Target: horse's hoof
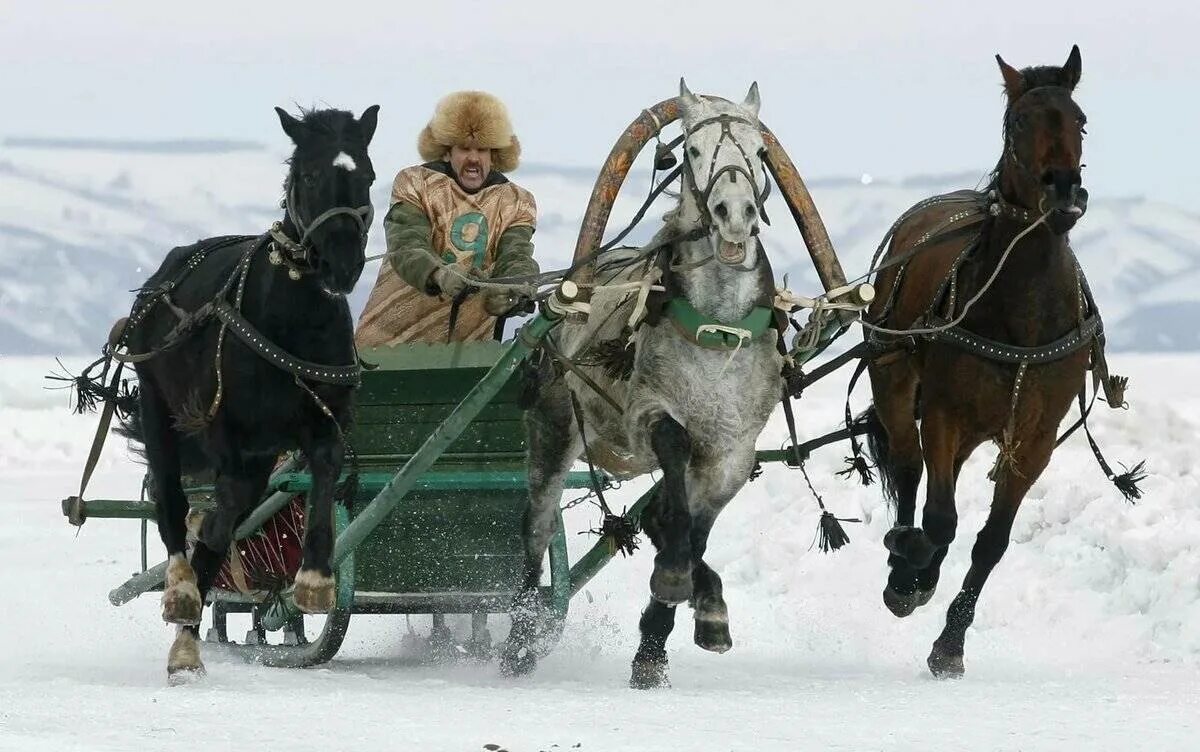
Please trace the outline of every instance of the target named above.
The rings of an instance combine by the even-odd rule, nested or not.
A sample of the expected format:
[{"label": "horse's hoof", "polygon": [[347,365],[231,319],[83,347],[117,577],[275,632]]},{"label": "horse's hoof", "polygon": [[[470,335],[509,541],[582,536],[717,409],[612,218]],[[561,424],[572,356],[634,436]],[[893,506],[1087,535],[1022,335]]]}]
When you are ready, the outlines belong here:
[{"label": "horse's hoof", "polygon": [[667,674],[668,663],[665,657],[661,659],[643,659],[635,658],[632,663],[632,671],[629,684],[632,689],[648,689],[669,688],[670,684]]},{"label": "horse's hoof", "polygon": [[705,650],[719,654],[724,653],[731,649],[733,645],[727,619],[696,618],[694,629],[694,641],[697,646]]},{"label": "horse's hoof", "polygon": [[923,529],[915,527],[898,525],[894,527],[885,534],[883,542],[886,549],[891,553],[904,559],[912,568],[920,570],[928,567],[937,549]]},{"label": "horse's hoof", "polygon": [[888,586],[883,592],[883,602],[890,612],[899,618],[904,618],[912,614],[920,604],[918,602],[918,591],[908,594],[903,594]]},{"label": "horse's hoof", "polygon": [[186,629],[180,629],[174,642],[169,651],[167,671],[169,686],[176,686],[190,683],[204,676],[205,670],[200,657],[199,646],[196,636]]},{"label": "horse's hoof", "polygon": [[940,679],[961,679],[965,672],[965,668],[962,654],[952,655],[942,649],[935,643],[926,663],[933,676]]},{"label": "horse's hoof", "polygon": [[936,587],[926,590],[918,588],[913,595],[915,595],[916,607],[920,607],[929,603],[936,591]]},{"label": "horse's hoof", "polygon": [[501,652],[500,663],[500,674],[507,677],[515,677],[527,675],[533,672],[537,664],[537,657],[533,650],[526,646],[506,645]]},{"label": "horse's hoof", "polygon": [[315,570],[302,569],[295,578],[293,598],[296,605],[303,612],[309,614],[327,613],[332,609],[335,596],[335,584],[334,579]]},{"label": "horse's hoof", "polygon": [[671,570],[660,566],[656,564],[650,580],[650,588],[652,597],[656,600],[667,605],[676,605],[685,603],[693,597],[693,578],[690,566],[681,570]]},{"label": "horse's hoof", "polygon": [[182,580],[163,591],[162,598],[162,616],[164,621],[171,624],[189,626],[200,625],[202,605],[198,589],[194,581]]}]

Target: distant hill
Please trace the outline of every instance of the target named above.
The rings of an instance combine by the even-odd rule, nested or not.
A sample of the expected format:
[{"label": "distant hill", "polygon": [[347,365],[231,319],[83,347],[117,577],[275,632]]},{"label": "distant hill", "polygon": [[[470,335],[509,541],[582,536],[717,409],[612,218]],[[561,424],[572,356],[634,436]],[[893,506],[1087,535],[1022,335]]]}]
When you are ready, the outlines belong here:
[{"label": "distant hill", "polygon": [[[0,151],[0,354],[72,354],[96,352],[112,320],[128,312],[132,291],[155,269],[168,249],[211,235],[260,232],[279,215],[285,155],[248,141],[123,141],[8,138]],[[1115,349],[1200,350],[1200,334],[1192,323],[1200,319],[1200,215],[1141,198],[1093,196],[1086,219],[1072,232],[1072,240],[1103,311],[1111,345]],[[906,208],[931,193],[978,185],[982,172],[975,174],[914,176],[900,181],[866,180],[856,177],[809,179],[810,188],[848,274],[861,274],[886,227]],[[596,170],[531,164],[512,176],[536,195],[540,216],[534,245],[544,269],[568,264]],[[803,292],[820,289],[803,246],[776,191],[768,207],[773,223],[762,235],[778,276],[788,275],[790,288]],[[614,233],[642,202],[649,174],[633,173],[619,202],[609,229]],[[382,219],[395,166],[376,165],[381,177],[372,193],[377,212],[369,253],[383,251]],[[357,315],[378,272],[375,264],[366,269],[351,304]],[[646,238],[668,205],[665,197],[630,241]]]}]

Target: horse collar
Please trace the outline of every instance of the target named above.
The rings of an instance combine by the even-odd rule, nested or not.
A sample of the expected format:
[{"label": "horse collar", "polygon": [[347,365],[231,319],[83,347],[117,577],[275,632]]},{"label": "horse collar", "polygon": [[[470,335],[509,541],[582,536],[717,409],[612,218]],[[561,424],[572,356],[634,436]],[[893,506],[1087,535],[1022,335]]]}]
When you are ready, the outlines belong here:
[{"label": "horse collar", "polygon": [[687,340],[704,349],[719,350],[735,350],[756,339],[768,330],[773,322],[773,309],[766,306],[756,306],[745,317],[733,322],[726,323],[700,313],[684,296],[677,296],[666,302],[666,314],[676,328]]}]

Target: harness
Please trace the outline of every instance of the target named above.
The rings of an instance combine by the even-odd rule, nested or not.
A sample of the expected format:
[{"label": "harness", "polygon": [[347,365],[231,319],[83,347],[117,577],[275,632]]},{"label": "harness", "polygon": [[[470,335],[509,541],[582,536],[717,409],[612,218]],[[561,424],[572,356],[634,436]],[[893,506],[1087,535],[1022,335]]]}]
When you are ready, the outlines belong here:
[{"label": "harness", "polygon": [[[1011,205],[995,192],[960,191],[922,201],[900,217],[885,236],[871,264],[876,273],[890,265],[899,265],[889,298],[875,322],[864,322],[867,332],[864,342],[845,355],[862,358],[850,380],[845,413],[845,432],[849,434],[852,450],[848,472],[857,470],[866,484],[870,479],[856,436],[866,429],[851,417],[848,398],[869,360],[878,361],[897,351],[914,349],[918,339],[952,346],[988,361],[1008,365],[1016,365],[1007,424],[996,439],[1000,449],[989,478],[995,481],[1000,471],[1014,462],[1016,418],[1025,376],[1030,367],[1056,362],[1090,346],[1093,398],[1088,402],[1086,382],[1078,394],[1081,417],[1056,440],[1057,447],[1082,426],[1100,468],[1128,500],[1141,497],[1137,484],[1144,475],[1142,462],[1119,476],[1113,472],[1090,433],[1086,422],[1096,398],[1103,389],[1106,403],[1113,408],[1127,407],[1123,396],[1129,379],[1109,374],[1104,351],[1105,339],[1101,316],[1081,266],[1072,255],[1079,301],[1077,327],[1052,342],[1030,347],[1001,342],[970,331],[961,323],[966,310],[955,317],[958,300],[958,273],[963,263],[981,246],[985,222],[1003,216],[1030,226],[1013,240],[1013,244],[1048,216],[1035,217],[1030,210]],[[960,233],[968,237],[926,310],[909,330],[890,330],[876,325],[888,317],[900,287],[909,259],[935,242],[942,242]],[[924,235],[894,263],[876,267],[876,261],[900,225],[915,214],[939,203],[962,202],[967,206]],[[969,303],[979,298],[994,279],[1000,268]],[[1086,208],[1086,192],[1082,197],[1081,214]],[[1011,244],[997,264],[1002,266]]]},{"label": "harness", "polygon": [[[267,248],[270,263],[287,265],[290,280],[316,272],[310,261],[312,231],[335,216],[351,216],[356,220],[364,247],[373,211],[371,207],[333,207],[306,224],[294,208],[294,189],[289,189],[286,213],[302,235],[298,242],[287,237],[281,222],[275,222],[269,231],[259,236],[220,236],[199,244],[175,275],[152,288],[140,288],[128,317],[114,326],[100,358],[87,367],[79,377],[71,378],[79,394],[79,411],[103,401],[104,406],[83,472],[78,494],[63,500],[70,522],[79,527],[84,521],[82,498],[99,459],[114,413],[130,414],[134,391],[121,389],[121,375],[124,365],[144,363],[185,343],[215,320],[220,325],[214,364],[218,387],[204,418],[210,422],[222,402],[224,390],[222,363],[224,341],[229,331],[260,358],[292,376],[298,388],[307,393],[342,434],[334,414],[305,381],[357,388],[361,382],[362,361],[346,365],[319,364],[296,357],[268,339],[240,313],[246,284],[255,255]],[[214,297],[193,311],[184,311],[171,300],[171,295],[214,251],[241,244],[248,245],[228,278]],[[178,320],[158,345],[141,354],[126,351],[129,335],[160,304],[165,305]],[[232,305],[227,298],[232,290],[235,296]],[[98,376],[91,375],[98,366],[102,368]]]},{"label": "harness", "polygon": [[287,216],[300,235],[299,241],[292,240],[285,232],[281,221],[274,222],[269,231],[273,244],[269,259],[273,265],[286,265],[289,276],[293,281],[299,280],[302,275],[316,272],[310,258],[312,247],[312,233],[325,222],[337,216],[349,216],[358,227],[362,247],[366,246],[369,229],[373,221],[374,211],[371,204],[353,208],[338,206],[325,211],[306,224],[296,207],[295,188],[293,183],[289,187],[285,208]]},{"label": "harness", "polygon": [[[749,119],[733,114],[726,113],[699,120],[684,134],[685,138],[700,129],[710,125],[720,125],[721,134],[709,160],[708,171],[708,178],[701,190],[691,156],[685,152],[684,161],[690,190],[696,202],[702,218],[701,224],[705,227],[712,227],[712,219],[707,206],[709,198],[719,179],[728,172],[732,179],[735,183],[739,174],[743,175],[754,189],[757,209],[764,222],[770,224],[765,211],[765,202],[770,192],[770,182],[765,180],[763,191],[758,191],[753,164],[741,143],[732,134],[732,123],[740,123],[758,130],[759,126]],[[715,164],[722,147],[726,141],[730,141],[739,152],[743,165],[728,164],[718,169]]]}]

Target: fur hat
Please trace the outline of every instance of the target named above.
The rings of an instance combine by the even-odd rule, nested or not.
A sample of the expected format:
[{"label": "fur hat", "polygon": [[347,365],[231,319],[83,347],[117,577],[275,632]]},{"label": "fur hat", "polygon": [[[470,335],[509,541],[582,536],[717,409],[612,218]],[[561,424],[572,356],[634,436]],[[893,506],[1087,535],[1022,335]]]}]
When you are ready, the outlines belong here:
[{"label": "fur hat", "polygon": [[480,91],[459,91],[446,96],[438,103],[431,121],[421,132],[418,139],[418,151],[422,159],[431,161],[443,159],[451,146],[487,148],[493,150],[492,168],[500,172],[515,170],[519,163],[520,145],[515,135],[505,105],[493,95]]}]

